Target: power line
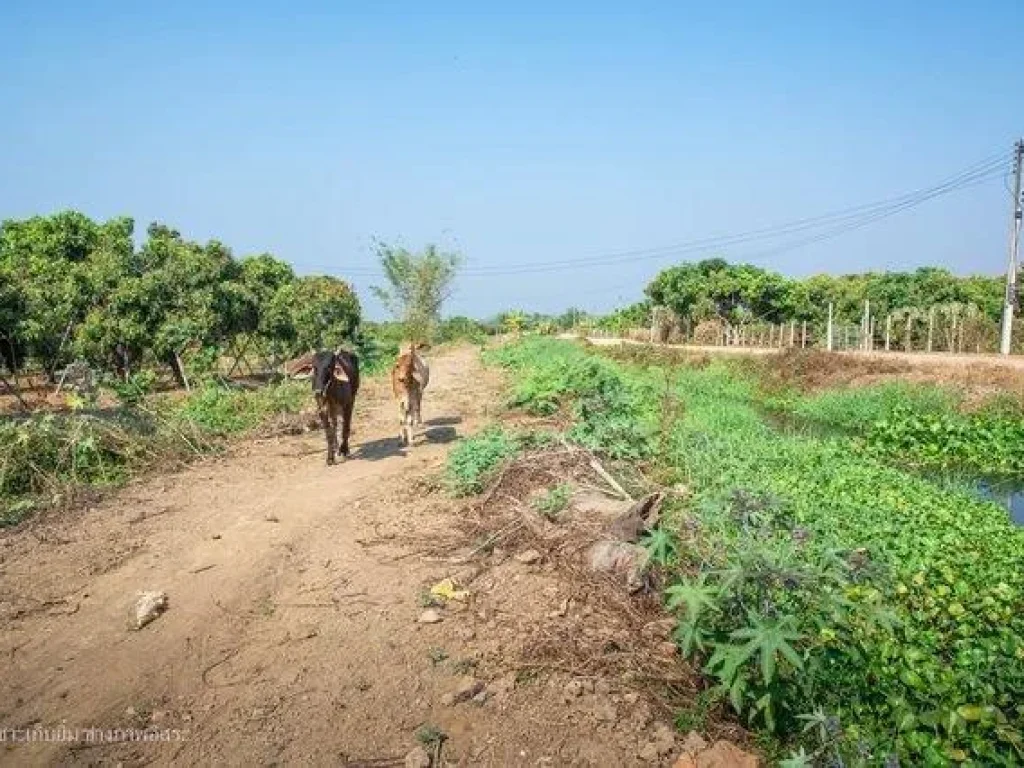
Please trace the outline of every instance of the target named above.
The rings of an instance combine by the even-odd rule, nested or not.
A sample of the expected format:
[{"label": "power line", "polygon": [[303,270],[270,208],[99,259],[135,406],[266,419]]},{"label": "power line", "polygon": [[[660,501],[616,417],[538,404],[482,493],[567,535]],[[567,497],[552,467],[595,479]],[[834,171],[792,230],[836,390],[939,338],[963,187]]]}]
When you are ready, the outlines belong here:
[{"label": "power line", "polygon": [[842,225],[802,240],[784,244],[777,248],[757,253],[747,258],[759,258],[789,252],[805,246],[840,236],[848,232],[865,227],[878,221],[898,214],[906,210],[946,193],[975,187],[988,182],[997,177],[1000,173],[987,175],[970,180],[945,192],[933,194],[911,204],[905,204],[890,210],[881,211],[865,218]]},{"label": "power line", "polygon": [[876,216],[884,217],[913,207],[934,198],[998,176],[1002,173],[1002,164],[998,163],[960,174],[935,186],[904,195],[885,202],[867,204],[843,211],[742,233],[703,239],[660,248],[639,250],[604,256],[549,262],[542,264],[498,267],[488,270],[464,271],[465,276],[490,276],[553,272],[576,266],[605,266],[642,261],[740,245],[761,240],[769,240],[830,225],[850,223],[865,219],[873,221]]},{"label": "power line", "polygon": [[[788,243],[759,255],[772,254],[833,238],[920,205],[935,198],[987,182],[1004,174],[1009,159],[1005,151],[990,156],[931,186],[884,200],[863,204],[816,216],[730,235],[722,235],[698,239],[667,246],[611,252],[607,254],[538,263],[521,263],[460,271],[461,277],[489,277],[556,272],[582,266],[595,267],[637,262],[741,245],[762,240],[770,240],[815,229],[822,230],[809,237],[793,243]],[[353,277],[382,277],[381,272],[367,268],[354,267],[343,271]]]}]

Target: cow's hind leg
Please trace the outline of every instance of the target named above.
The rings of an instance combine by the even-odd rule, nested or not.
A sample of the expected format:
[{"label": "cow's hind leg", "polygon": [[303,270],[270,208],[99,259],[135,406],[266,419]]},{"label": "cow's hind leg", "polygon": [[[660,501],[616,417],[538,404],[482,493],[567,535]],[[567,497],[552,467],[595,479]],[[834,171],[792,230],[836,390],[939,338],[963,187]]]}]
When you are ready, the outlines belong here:
[{"label": "cow's hind leg", "polygon": [[354,402],[354,397],[350,395],[344,399],[341,405],[342,417],[342,440],[340,450],[342,456],[348,457],[350,453],[349,444],[349,439]]},{"label": "cow's hind leg", "polygon": [[422,391],[417,389],[413,396],[414,398],[414,424],[417,426],[422,426],[421,408],[422,406]]},{"label": "cow's hind leg", "polygon": [[412,439],[408,433],[407,424],[409,417],[409,404],[406,396],[403,396],[399,402],[400,416],[400,431],[399,440],[401,445],[409,445]]}]

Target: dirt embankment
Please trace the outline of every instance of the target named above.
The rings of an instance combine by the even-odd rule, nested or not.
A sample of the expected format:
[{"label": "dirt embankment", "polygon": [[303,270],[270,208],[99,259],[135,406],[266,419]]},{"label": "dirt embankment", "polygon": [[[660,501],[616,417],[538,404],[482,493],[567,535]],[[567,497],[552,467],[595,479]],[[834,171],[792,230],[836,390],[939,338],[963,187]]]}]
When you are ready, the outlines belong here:
[{"label": "dirt embankment", "polygon": [[[0,750],[1,764],[401,765],[418,740],[444,732],[444,764],[515,765],[672,765],[681,752],[668,713],[623,666],[559,667],[561,657],[543,651],[570,641],[590,653],[636,652],[635,620],[560,569],[552,550],[517,558],[528,541],[512,542],[455,567],[445,549],[461,542],[463,552],[469,505],[452,501],[436,485],[450,441],[481,426],[501,396],[498,375],[481,367],[474,350],[458,349],[433,360],[432,384],[424,400],[425,432],[410,451],[398,447],[397,414],[381,382],[370,382],[360,396],[353,437],[354,457],[340,466],[326,467],[320,434],[251,441],[221,459],[202,462],[176,475],[145,479],[94,507],[44,519],[0,536],[0,728],[8,729]],[[138,632],[127,628],[138,591],[163,590],[170,600],[166,612]],[[424,592],[449,575],[471,594],[437,609],[437,623],[422,623]],[[11,743],[35,725],[78,733],[75,743]],[[156,733],[158,741],[109,743],[85,733],[90,728]],[[665,677],[685,675],[683,664],[667,655]],[[645,637],[657,647],[666,637]]]},{"label": "dirt embankment", "polygon": [[921,384],[935,384],[961,391],[968,407],[980,404],[994,397],[1010,398],[1024,406],[1024,358],[1016,357],[1003,358],[991,355],[954,355],[946,353],[918,354],[891,352],[856,352],[830,353],[818,350],[652,345],[606,339],[589,340],[597,346],[618,347],[614,354],[626,358],[644,356],[703,363],[717,356],[729,358],[737,365],[756,373],[767,386],[790,386],[809,391],[817,391],[830,388],[860,387],[895,380]]}]

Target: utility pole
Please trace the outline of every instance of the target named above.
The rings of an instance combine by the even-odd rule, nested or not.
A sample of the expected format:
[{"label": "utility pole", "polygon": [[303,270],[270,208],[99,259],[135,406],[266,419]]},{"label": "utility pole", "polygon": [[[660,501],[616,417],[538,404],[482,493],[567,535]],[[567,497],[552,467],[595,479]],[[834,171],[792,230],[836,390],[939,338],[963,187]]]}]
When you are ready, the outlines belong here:
[{"label": "utility pole", "polygon": [[1021,203],[1021,187],[1022,165],[1024,165],[1024,138],[1015,144],[1014,159],[1014,178],[1009,257],[1006,281],[1006,288],[1002,321],[1000,353],[1009,356],[1011,347],[1013,315],[1017,299],[1017,258],[1020,235],[1022,214]]}]

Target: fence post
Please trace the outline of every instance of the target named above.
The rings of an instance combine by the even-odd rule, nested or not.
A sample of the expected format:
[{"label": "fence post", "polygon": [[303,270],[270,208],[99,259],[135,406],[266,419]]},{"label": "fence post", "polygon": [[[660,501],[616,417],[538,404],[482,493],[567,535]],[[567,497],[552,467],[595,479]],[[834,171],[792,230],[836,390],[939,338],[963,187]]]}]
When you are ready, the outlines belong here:
[{"label": "fence post", "polygon": [[868,337],[870,325],[870,309],[869,300],[865,299],[861,325],[860,349],[867,352],[868,344]]},{"label": "fence post", "polygon": [[807,323],[805,319],[802,323],[801,348],[806,348],[807,334]]},{"label": "fence post", "polygon": [[934,312],[934,308],[930,308],[928,318],[928,328],[926,346],[926,351],[930,353],[933,349]]},{"label": "fence post", "polygon": [[891,314],[886,314],[885,337],[885,351],[890,351],[891,323]]},{"label": "fence post", "polygon": [[909,352],[912,351],[912,334],[913,314],[908,310],[906,322],[906,330],[905,351]]},{"label": "fence post", "polygon": [[869,331],[867,341],[867,351],[872,352],[874,348],[874,338],[876,327],[876,318],[871,315],[869,322]]},{"label": "fence post", "polygon": [[833,303],[830,302],[828,306],[827,334],[826,351],[833,351]]}]

